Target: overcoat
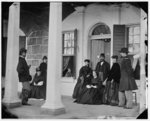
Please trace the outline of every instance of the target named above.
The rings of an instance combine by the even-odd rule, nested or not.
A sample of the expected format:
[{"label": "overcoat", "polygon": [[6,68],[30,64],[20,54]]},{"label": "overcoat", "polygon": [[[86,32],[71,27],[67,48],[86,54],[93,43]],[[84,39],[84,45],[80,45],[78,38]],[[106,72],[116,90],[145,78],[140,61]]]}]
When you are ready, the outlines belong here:
[{"label": "overcoat", "polygon": [[137,86],[134,78],[133,71],[131,64],[131,60],[127,57],[123,57],[121,63],[121,76],[119,88],[119,91],[123,91],[136,90],[137,88]]},{"label": "overcoat", "polygon": [[28,66],[26,61],[25,58],[21,57],[19,57],[19,61],[17,66],[17,70],[19,79],[19,82],[26,82],[31,81],[32,78],[29,72],[29,66]]}]

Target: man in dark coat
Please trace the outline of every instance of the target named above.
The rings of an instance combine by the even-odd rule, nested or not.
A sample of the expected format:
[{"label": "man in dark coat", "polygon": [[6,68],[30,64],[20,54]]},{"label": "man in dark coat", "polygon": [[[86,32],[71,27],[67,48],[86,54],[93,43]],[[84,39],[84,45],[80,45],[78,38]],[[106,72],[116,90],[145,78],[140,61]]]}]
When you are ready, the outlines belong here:
[{"label": "man in dark coat", "polygon": [[136,90],[137,88],[137,86],[134,78],[133,71],[131,64],[131,61],[127,55],[128,55],[128,48],[122,48],[120,52],[121,56],[122,56],[121,67],[121,76],[119,88],[119,106],[122,107],[126,108],[127,109],[132,108],[132,104],[133,98],[132,90]]},{"label": "man in dark coat", "polygon": [[28,66],[26,61],[25,59],[27,50],[25,48],[21,48],[20,51],[19,56],[20,54],[19,59],[19,61],[17,66],[17,70],[19,79],[19,82],[23,83],[22,84],[22,104],[24,105],[28,105],[27,101],[28,103],[28,98],[30,90],[30,85],[29,80],[30,82],[32,78],[29,72],[30,66]]},{"label": "man in dark coat", "polygon": [[108,75],[110,70],[110,66],[108,62],[105,61],[105,54],[103,53],[101,53],[100,58],[100,62],[97,63],[96,67],[95,71],[96,70],[97,73],[98,71],[99,77],[100,78],[102,82],[106,79]]}]

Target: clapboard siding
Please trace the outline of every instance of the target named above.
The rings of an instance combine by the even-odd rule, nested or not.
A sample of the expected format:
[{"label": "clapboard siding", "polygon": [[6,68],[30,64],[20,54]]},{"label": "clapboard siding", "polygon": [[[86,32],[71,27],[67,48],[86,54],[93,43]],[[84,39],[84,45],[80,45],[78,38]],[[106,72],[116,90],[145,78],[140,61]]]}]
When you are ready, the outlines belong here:
[{"label": "clapboard siding", "polygon": [[113,54],[114,54],[119,56],[119,52],[123,46],[124,48],[125,46],[125,25],[114,25],[113,28],[114,32],[113,30]]}]

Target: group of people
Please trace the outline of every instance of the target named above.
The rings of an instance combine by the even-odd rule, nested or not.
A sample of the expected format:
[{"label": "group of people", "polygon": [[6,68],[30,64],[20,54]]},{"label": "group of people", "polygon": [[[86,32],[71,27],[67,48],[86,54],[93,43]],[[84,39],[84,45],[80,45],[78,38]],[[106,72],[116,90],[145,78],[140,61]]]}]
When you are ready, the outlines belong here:
[{"label": "group of people", "polygon": [[110,68],[109,63],[105,61],[105,55],[102,53],[100,56],[100,60],[97,64],[95,70],[92,70],[89,65],[90,65],[90,60],[86,59],[85,61],[85,65],[80,69],[78,78],[77,83],[74,89],[73,96],[72,96],[75,100],[74,102],[82,104],[105,104],[115,106],[123,107],[127,109],[131,109],[133,107],[132,100],[133,102],[133,97],[132,90],[136,90],[137,86],[133,75],[133,69],[131,65],[131,61],[128,56],[128,49],[126,48],[122,48],[120,52],[121,58],[121,64],[118,63],[118,56],[113,54],[112,59],[113,64],[110,70]]},{"label": "group of people", "polygon": [[23,83],[22,84],[22,91],[21,95],[22,101],[22,105],[29,105],[28,102],[28,100],[29,98],[44,99],[46,98],[46,83],[47,67],[47,57],[45,56],[43,57],[43,61],[40,65],[40,66],[36,68],[36,75],[35,73],[33,80],[32,77],[30,74],[29,70],[31,66],[32,65],[28,65],[25,59],[27,51],[25,48],[21,48],[19,54],[19,59],[17,67],[18,76],[19,78],[19,82]]}]

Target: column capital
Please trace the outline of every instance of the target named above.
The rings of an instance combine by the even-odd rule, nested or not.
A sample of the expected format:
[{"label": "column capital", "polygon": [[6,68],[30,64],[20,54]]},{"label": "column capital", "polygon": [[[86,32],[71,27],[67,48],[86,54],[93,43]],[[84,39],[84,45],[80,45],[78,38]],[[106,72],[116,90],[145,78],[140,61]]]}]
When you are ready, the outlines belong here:
[{"label": "column capital", "polygon": [[79,6],[75,7],[76,12],[79,13],[84,13],[85,11],[85,7],[83,6]]}]

